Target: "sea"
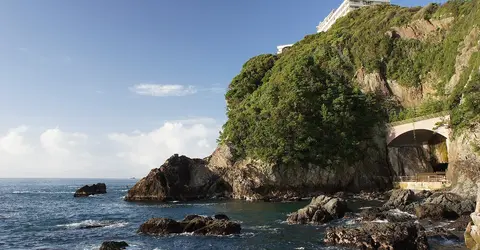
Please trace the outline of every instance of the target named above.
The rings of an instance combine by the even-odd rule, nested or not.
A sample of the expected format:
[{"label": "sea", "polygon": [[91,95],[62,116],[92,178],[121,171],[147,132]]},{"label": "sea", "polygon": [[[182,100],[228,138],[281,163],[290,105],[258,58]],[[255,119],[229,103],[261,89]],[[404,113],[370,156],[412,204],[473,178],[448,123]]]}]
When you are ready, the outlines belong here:
[{"label": "sea", "polygon": [[[0,179],[0,249],[98,249],[103,241],[125,241],[130,245],[129,249],[249,249],[347,249],[327,246],[323,242],[324,233],[327,226],[351,225],[359,222],[353,219],[341,219],[322,226],[300,225],[290,225],[285,222],[288,214],[308,204],[308,201],[287,203],[279,203],[236,201],[177,202],[167,203],[134,203],[124,201],[124,196],[137,180],[124,179]],[[195,236],[187,234],[164,237],[155,237],[138,234],[137,230],[142,223],[153,217],[166,217],[179,220],[190,214],[195,214],[211,216],[222,212],[242,225],[242,234],[232,236]],[[107,194],[97,195],[84,198],[73,198],[76,189],[86,184],[100,183],[107,183]],[[465,249],[463,242],[437,241],[429,241],[433,249]],[[351,201],[351,204],[358,209],[374,205],[375,201],[359,201]]]}]

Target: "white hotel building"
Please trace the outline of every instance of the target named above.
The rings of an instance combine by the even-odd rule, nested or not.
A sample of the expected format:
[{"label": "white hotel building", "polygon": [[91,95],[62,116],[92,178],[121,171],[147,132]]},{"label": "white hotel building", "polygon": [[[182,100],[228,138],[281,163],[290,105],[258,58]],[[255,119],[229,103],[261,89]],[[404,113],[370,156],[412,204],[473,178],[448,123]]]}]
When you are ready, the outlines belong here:
[{"label": "white hotel building", "polygon": [[350,12],[361,7],[374,5],[381,4],[390,4],[390,0],[346,0],[336,9],[332,10],[330,14],[317,26],[317,33],[326,31],[331,28],[331,26],[335,23],[337,19],[342,17],[346,15]]}]

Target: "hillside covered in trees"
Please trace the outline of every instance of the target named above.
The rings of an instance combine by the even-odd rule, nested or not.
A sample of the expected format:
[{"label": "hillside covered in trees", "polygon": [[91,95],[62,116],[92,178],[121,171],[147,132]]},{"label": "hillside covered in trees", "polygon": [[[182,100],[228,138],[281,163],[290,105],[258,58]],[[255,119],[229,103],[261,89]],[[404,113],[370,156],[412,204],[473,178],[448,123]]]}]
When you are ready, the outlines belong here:
[{"label": "hillside covered in trees", "polygon": [[[226,94],[228,119],[220,136],[219,143],[232,145],[237,159],[249,157],[274,164],[297,166],[310,163],[327,168],[334,167],[340,162],[355,162],[362,158],[361,146],[375,135],[384,131],[384,126],[389,122],[448,110],[451,115],[450,125],[456,134],[474,128],[480,119],[480,0],[454,0],[442,5],[432,4],[424,7],[408,8],[391,5],[366,7],[353,12],[342,18],[327,32],[307,36],[281,55],[259,55],[246,62],[241,71],[232,81]],[[479,147],[473,142],[472,148]]]}]

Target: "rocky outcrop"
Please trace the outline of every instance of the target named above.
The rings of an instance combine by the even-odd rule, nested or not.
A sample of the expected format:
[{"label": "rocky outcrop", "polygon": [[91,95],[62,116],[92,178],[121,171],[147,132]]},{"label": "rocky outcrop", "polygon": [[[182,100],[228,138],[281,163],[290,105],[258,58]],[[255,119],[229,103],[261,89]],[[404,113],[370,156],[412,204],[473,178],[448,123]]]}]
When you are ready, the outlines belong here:
[{"label": "rocky outcrop", "polygon": [[438,192],[440,193],[435,193],[425,200],[425,203],[435,204],[444,206],[450,210],[456,213],[458,216],[467,215],[471,213],[475,210],[475,205],[474,200],[466,199],[454,193],[446,192]]},{"label": "rocky outcrop", "polygon": [[153,218],[142,224],[138,230],[139,233],[151,235],[162,236],[171,234],[190,233],[198,235],[224,235],[239,234],[241,230],[240,224],[230,221],[226,215],[217,215],[213,218],[196,215],[187,215],[183,221],[177,221],[166,218]]},{"label": "rocky outcrop", "polygon": [[342,218],[348,210],[346,202],[339,198],[334,198],[322,195],[312,199],[311,203],[305,207],[289,215],[287,219],[288,222],[294,224],[308,224],[306,223],[320,224],[328,222],[334,219]]},{"label": "rocky outcrop", "polygon": [[119,242],[113,241],[106,241],[104,242],[103,242],[99,250],[119,250],[126,249],[129,245],[124,241]]},{"label": "rocky outcrop", "polygon": [[407,25],[400,27],[395,27],[387,34],[393,37],[398,37],[404,39],[408,39],[425,40],[435,34],[440,30],[447,30],[455,19],[452,17],[442,19],[432,19],[428,20],[424,19],[418,19],[411,22]]},{"label": "rocky outcrop", "polygon": [[458,214],[457,214],[451,210],[442,205],[435,204],[429,203],[425,203],[427,204],[423,204],[416,207],[415,208],[416,215],[418,219],[430,219],[438,221],[445,219],[452,220],[454,220],[458,218]]},{"label": "rocky outcrop", "polygon": [[455,87],[460,81],[462,75],[467,68],[468,70],[469,63],[471,58],[474,53],[480,50],[480,39],[479,41],[480,33],[480,28],[474,27],[466,37],[465,37],[463,42],[459,45],[455,65],[455,72],[446,86],[445,89],[447,93],[451,93]]},{"label": "rocky outcrop", "polygon": [[106,185],[103,183],[98,183],[90,186],[88,185],[86,185],[80,188],[75,192],[74,197],[86,197],[92,195],[101,194],[105,194],[106,192]]},{"label": "rocky outcrop", "polygon": [[128,201],[160,201],[183,200],[193,200],[228,195],[231,187],[206,167],[208,161],[201,159],[191,159],[185,156],[174,155],[167,160],[160,168],[154,169],[145,177],[135,184],[128,192],[125,198]]},{"label": "rocky outcrop", "polygon": [[415,195],[413,191],[411,190],[407,190],[397,189],[399,190],[394,190],[391,195],[389,200],[383,205],[384,208],[397,209],[404,210],[408,210],[408,205],[415,201]]},{"label": "rocky outcrop", "polygon": [[338,227],[328,228],[324,239],[325,243],[332,245],[336,245],[349,247],[353,247],[357,249],[370,249],[399,250],[410,249],[425,250],[429,249],[427,238],[425,234],[424,228],[419,225],[412,222],[404,223],[370,223],[365,223],[356,228],[342,227]]}]

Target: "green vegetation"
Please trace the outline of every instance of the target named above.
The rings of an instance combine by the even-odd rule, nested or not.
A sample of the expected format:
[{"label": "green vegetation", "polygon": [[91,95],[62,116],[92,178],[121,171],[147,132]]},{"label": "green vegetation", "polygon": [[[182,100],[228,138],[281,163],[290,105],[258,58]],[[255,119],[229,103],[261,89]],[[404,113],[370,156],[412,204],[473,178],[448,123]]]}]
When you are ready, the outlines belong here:
[{"label": "green vegetation", "polygon": [[[220,137],[220,142],[228,142],[235,146],[238,158],[248,156],[274,163],[297,165],[308,163],[321,164],[326,167],[347,161],[358,161],[360,145],[373,137],[372,128],[389,121],[397,121],[444,111],[451,111],[451,124],[457,132],[469,127],[480,119],[480,52],[474,53],[462,75],[459,84],[450,87],[448,83],[454,74],[459,52],[466,46],[473,46],[463,42],[475,27],[480,27],[480,0],[455,0],[441,6],[434,4],[421,8],[406,8],[382,5],[357,10],[342,18],[327,32],[308,36],[280,55],[260,55],[249,60],[232,82],[226,95],[228,106],[228,120]],[[359,71],[365,73],[378,73],[389,84],[397,84],[396,88],[421,94],[426,86],[433,94],[407,107],[382,89],[367,94],[355,80]],[[449,28],[433,30],[429,35],[415,39],[400,38],[396,33],[395,28],[404,27],[413,22],[428,25],[436,24]]]}]

